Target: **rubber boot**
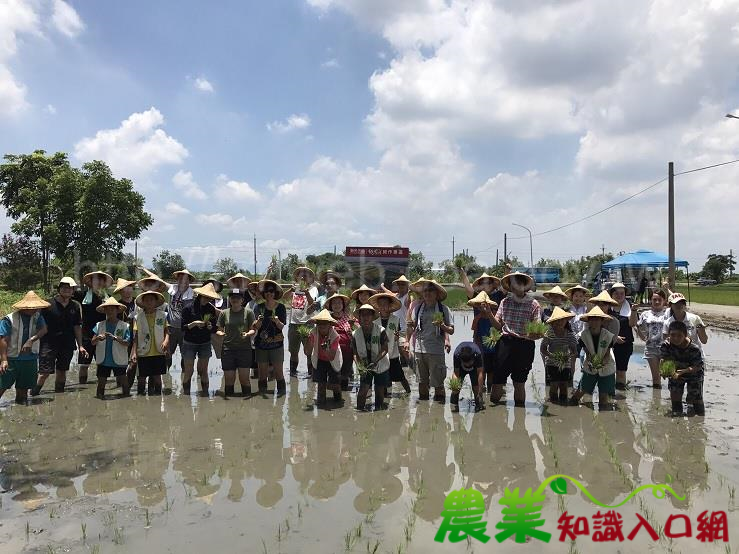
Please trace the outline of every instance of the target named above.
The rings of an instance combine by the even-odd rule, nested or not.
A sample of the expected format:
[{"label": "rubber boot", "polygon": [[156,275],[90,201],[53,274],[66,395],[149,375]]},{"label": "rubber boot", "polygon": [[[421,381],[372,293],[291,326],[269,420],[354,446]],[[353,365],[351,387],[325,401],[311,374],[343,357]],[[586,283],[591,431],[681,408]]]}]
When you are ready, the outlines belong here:
[{"label": "rubber boot", "polygon": [[318,406],[324,406],[326,403],[326,389],[324,384],[323,386],[319,385],[317,389],[316,404]]},{"label": "rubber boot", "polygon": [[696,416],[704,416],[705,414],[705,407],[703,403],[696,403],[692,405]]},{"label": "rubber boot", "polygon": [[351,391],[350,387],[349,380],[348,378],[342,378],[341,383],[341,391]]},{"label": "rubber boot", "polygon": [[683,413],[683,406],[682,401],[673,401],[671,402],[672,406],[672,414],[675,415],[682,415]]},{"label": "rubber boot", "polygon": [[30,392],[31,396],[34,397],[39,395],[41,391],[41,386],[37,385],[33,387]]},{"label": "rubber boot", "polygon": [[55,382],[55,393],[62,393],[65,391],[65,387],[66,383],[65,381],[60,381],[62,382]]},{"label": "rubber boot", "polygon": [[459,401],[459,392],[452,392],[450,396],[450,403],[454,405],[458,405]]},{"label": "rubber boot", "polygon": [[276,384],[277,396],[280,397],[285,396],[286,392],[286,381],[283,379],[278,379],[280,380],[276,380]]},{"label": "rubber boot", "polygon": [[[191,391],[191,381],[183,381],[182,384],[182,394],[185,395],[190,395]],[[139,391],[141,391],[142,387],[140,383],[139,386]]]},{"label": "rubber boot", "polygon": [[297,369],[298,363],[294,362],[290,362],[290,376],[293,376],[291,377],[297,376]]},{"label": "rubber boot", "polygon": [[418,387],[419,393],[419,400],[428,400],[429,398],[429,384],[427,383],[419,383]]},{"label": "rubber boot", "polygon": [[258,382],[259,392],[262,396],[266,396],[267,392],[267,380],[259,380]]},{"label": "rubber boot", "polygon": [[445,392],[443,387],[435,387],[434,397],[434,401],[441,403],[445,403]]},{"label": "rubber boot", "polygon": [[229,386],[227,385],[225,386],[224,387],[224,395],[225,397],[234,396],[235,394],[235,386],[233,385]]},{"label": "rubber boot", "polygon": [[252,392],[251,388],[251,384],[250,382],[245,384],[241,382],[241,386],[242,396],[245,397],[251,396]]},{"label": "rubber boot", "polygon": [[208,396],[209,392],[208,390],[209,386],[209,382],[207,381],[201,381],[201,389],[200,391],[202,396]]},{"label": "rubber boot", "polygon": [[153,388],[153,391],[154,395],[160,396],[162,393],[162,386],[158,384],[155,384]]}]

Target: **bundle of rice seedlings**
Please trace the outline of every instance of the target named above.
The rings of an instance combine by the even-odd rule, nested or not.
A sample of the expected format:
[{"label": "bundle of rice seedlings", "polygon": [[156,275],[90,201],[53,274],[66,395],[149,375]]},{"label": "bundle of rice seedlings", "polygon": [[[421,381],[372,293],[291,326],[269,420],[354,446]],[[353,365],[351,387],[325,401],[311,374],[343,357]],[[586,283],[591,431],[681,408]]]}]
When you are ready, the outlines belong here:
[{"label": "bundle of rice seedlings", "polygon": [[659,367],[660,375],[664,378],[674,378],[677,368],[675,362],[670,360],[662,360]]},{"label": "bundle of rice seedlings", "polygon": [[536,335],[541,336],[545,335],[547,331],[549,326],[545,323],[540,321],[532,321],[527,324],[525,328],[526,333],[530,335]]},{"label": "bundle of rice seedlings", "polygon": [[495,346],[501,337],[502,335],[500,331],[494,328],[491,328],[490,333],[482,338],[483,345],[488,348],[491,348]]},{"label": "bundle of rice seedlings", "polygon": [[298,326],[297,331],[298,335],[303,339],[307,338],[310,334],[312,330],[311,326],[304,324]]},{"label": "bundle of rice seedlings", "polygon": [[589,363],[592,370],[596,372],[600,372],[604,367],[604,363],[603,356],[599,354],[596,354],[589,358]]},{"label": "bundle of rice seedlings", "polygon": [[371,370],[367,364],[365,364],[361,359],[357,361],[356,360],[355,366],[358,374],[360,378],[363,377],[368,374]]},{"label": "bundle of rice seedlings", "polygon": [[550,363],[558,367],[560,371],[564,369],[570,365],[571,356],[569,351],[560,350],[558,351],[548,353],[548,358]]},{"label": "bundle of rice seedlings", "polygon": [[447,380],[448,387],[451,391],[457,393],[461,390],[462,386],[462,382],[457,376],[453,375]]},{"label": "bundle of rice seedlings", "polygon": [[444,314],[441,312],[436,312],[433,317],[433,323],[437,324],[443,324],[444,320]]}]

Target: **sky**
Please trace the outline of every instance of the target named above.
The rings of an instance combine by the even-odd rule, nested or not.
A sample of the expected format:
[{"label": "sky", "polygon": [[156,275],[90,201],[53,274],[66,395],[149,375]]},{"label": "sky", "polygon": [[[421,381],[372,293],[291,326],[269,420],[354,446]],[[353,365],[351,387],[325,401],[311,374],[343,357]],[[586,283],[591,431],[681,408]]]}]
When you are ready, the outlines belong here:
[{"label": "sky", "polygon": [[[133,179],[156,223],[138,240],[138,253],[147,265],[162,248],[180,252],[190,266],[201,268],[226,255],[251,269],[255,236],[260,270],[276,255],[320,253],[349,246],[403,245],[438,263],[465,249],[484,264],[494,264],[507,232],[509,252],[524,261],[529,258],[529,237],[515,222],[533,231],[533,257],[564,259],[608,251],[667,250],[667,183],[662,183],[593,218],[573,224],[664,179],[671,160],[678,172],[739,159],[739,120],[724,117],[739,110],[739,0],[561,0],[282,0],[278,2],[224,1],[208,5],[192,0],[105,2],[50,0],[0,0],[0,153],[65,152],[76,165],[95,159],[107,161],[117,176]],[[732,222],[739,206],[739,162],[676,177],[676,252],[698,271],[709,254],[739,250],[739,232]],[[3,216],[0,231],[7,231],[12,221]]]}]

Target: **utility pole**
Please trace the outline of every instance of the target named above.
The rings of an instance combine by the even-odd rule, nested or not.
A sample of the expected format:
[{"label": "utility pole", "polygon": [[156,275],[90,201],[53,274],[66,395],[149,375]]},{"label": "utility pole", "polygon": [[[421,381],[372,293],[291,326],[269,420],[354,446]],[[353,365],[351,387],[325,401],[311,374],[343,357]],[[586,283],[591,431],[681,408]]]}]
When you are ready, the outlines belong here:
[{"label": "utility pole", "polygon": [[281,254],[280,249],[277,250],[278,254],[278,282],[281,282],[282,278],[281,269],[282,269],[281,264]]},{"label": "utility pole", "polygon": [[256,276],[257,272],[257,257],[256,240],[256,236],[255,233],[253,237],[254,255],[254,276]]},{"label": "utility pole", "polygon": [[603,243],[602,248],[602,257],[604,257],[605,253],[605,247]]},{"label": "utility pole", "polygon": [[507,247],[507,233],[504,233],[504,240],[503,259],[504,263],[507,263],[507,252],[508,254]]},{"label": "utility pole", "polygon": [[733,267],[734,260],[733,253],[733,249],[730,249],[730,262],[732,265],[730,265],[730,279],[734,278],[733,277],[733,271],[732,267]]},{"label": "utility pole", "polygon": [[674,227],[675,221],[674,192],[674,163],[669,161],[668,168],[668,248],[669,266],[668,281],[670,290],[675,290],[675,231]]},{"label": "utility pole", "polygon": [[496,262],[495,266],[497,267],[499,263],[499,251],[496,247]]},{"label": "utility pole", "polygon": [[455,256],[455,238],[453,235],[452,240],[452,261],[454,260]]},{"label": "utility pole", "polygon": [[336,255],[336,245],[334,245],[333,253],[335,257]]},{"label": "utility pole", "polygon": [[135,280],[138,281],[139,279],[138,258],[137,241],[135,241],[134,250],[134,262],[135,266],[134,275]]}]

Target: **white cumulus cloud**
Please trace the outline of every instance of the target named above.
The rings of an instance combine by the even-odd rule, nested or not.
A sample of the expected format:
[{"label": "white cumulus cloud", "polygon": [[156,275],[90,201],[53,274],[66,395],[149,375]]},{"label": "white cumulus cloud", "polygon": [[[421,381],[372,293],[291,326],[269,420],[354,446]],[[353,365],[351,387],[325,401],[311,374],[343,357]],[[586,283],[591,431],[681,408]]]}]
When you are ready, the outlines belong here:
[{"label": "white cumulus cloud", "polygon": [[295,130],[305,129],[311,126],[311,118],[306,114],[293,114],[283,121],[274,121],[266,125],[268,130],[274,133],[284,133]]},{"label": "white cumulus cloud", "polygon": [[222,200],[226,202],[231,202],[241,200],[258,200],[260,196],[259,192],[252,188],[249,182],[233,180],[224,175],[218,175],[217,182],[216,195]]},{"label": "white cumulus cloud", "polygon": [[197,77],[194,82],[194,85],[196,89],[202,92],[213,93],[215,90],[211,82],[206,79],[207,78],[201,77]]},{"label": "white cumulus cloud", "polygon": [[184,215],[190,213],[190,210],[177,203],[173,202],[168,202],[165,207],[165,212],[171,215]]},{"label": "white cumulus cloud", "polygon": [[191,172],[180,170],[172,178],[173,185],[179,190],[180,190],[185,197],[200,200],[206,199],[208,196],[202,189],[194,179]]},{"label": "white cumulus cloud", "polygon": [[58,31],[70,38],[74,38],[84,30],[85,26],[75,9],[63,0],[53,0],[53,9],[52,20],[54,25]]}]

